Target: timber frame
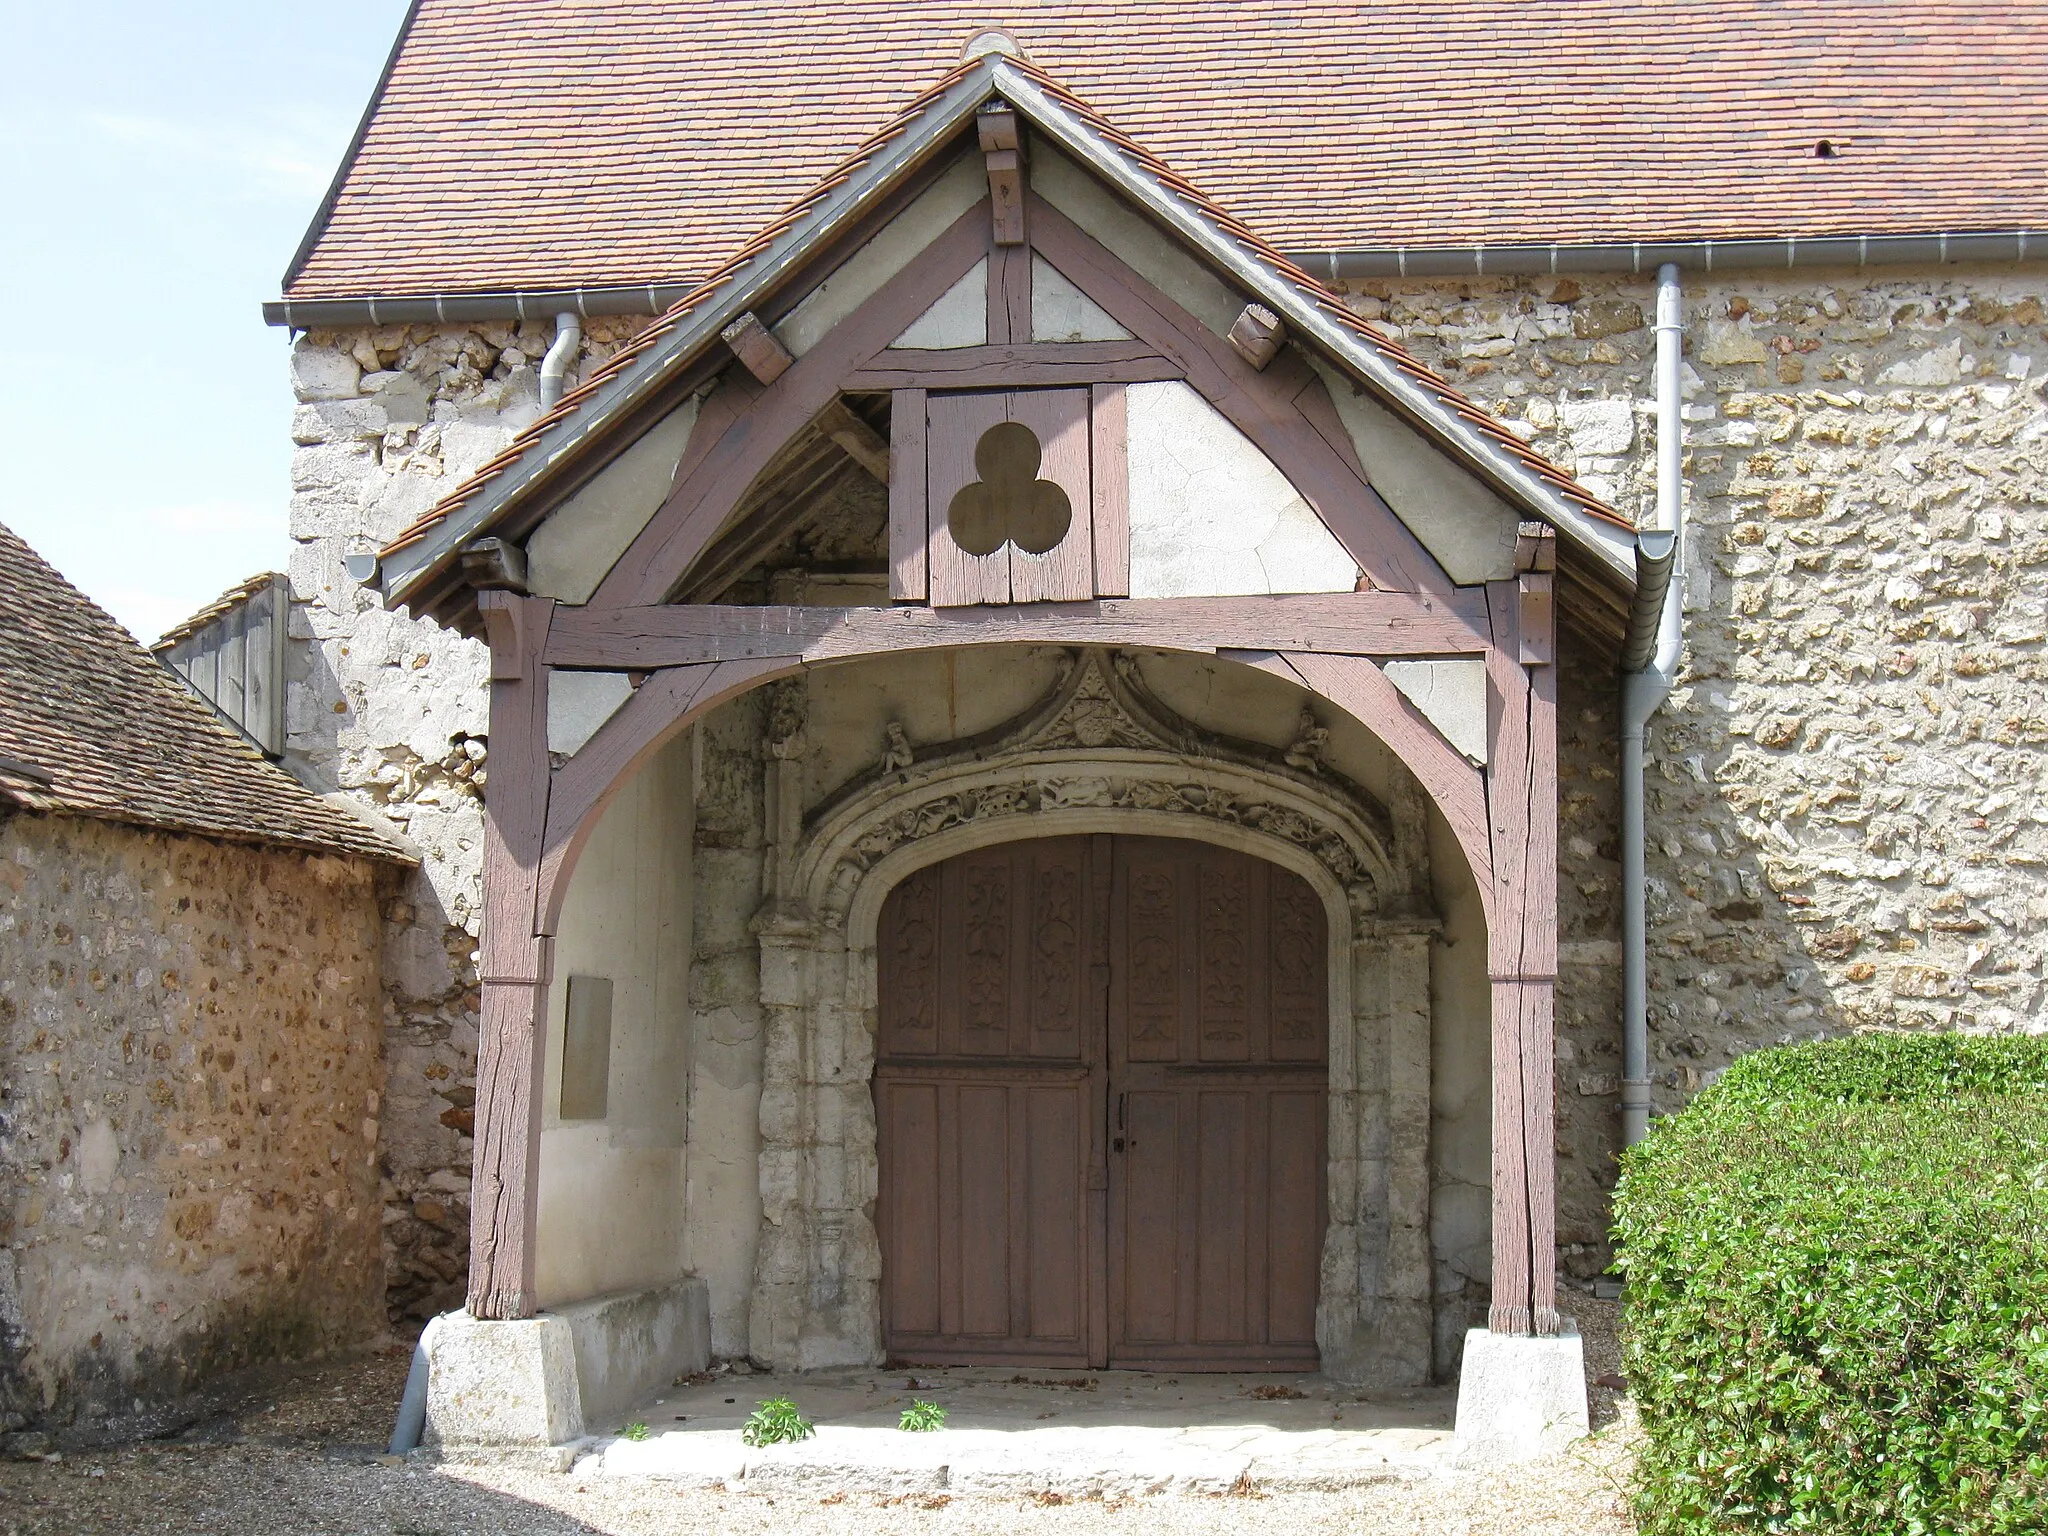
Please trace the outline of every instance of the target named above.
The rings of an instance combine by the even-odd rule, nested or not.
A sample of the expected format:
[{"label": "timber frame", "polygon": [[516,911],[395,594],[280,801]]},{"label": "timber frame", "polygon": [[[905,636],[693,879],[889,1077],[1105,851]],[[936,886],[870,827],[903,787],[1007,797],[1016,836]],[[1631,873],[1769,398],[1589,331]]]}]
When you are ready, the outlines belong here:
[{"label": "timber frame", "polygon": [[[511,590],[440,588],[429,606],[457,618],[476,613],[491,647],[491,712],[469,1309],[478,1318],[521,1318],[534,1312],[542,1038],[557,926],[577,858],[608,801],[665,741],[740,693],[811,667],[914,650],[1024,644],[1205,654],[1270,673],[1356,719],[1404,765],[1455,837],[1482,899],[1491,990],[1493,1245],[1490,1327],[1504,1333],[1556,1333],[1552,1035],[1557,961],[1557,547],[1552,520],[1523,522],[1514,576],[1459,587],[1379,494],[1304,347],[1316,320],[1278,290],[1255,293],[1240,335],[1219,336],[1015,177],[1016,128],[982,115],[982,148],[1001,203],[984,195],[805,351],[792,356],[768,330],[794,300],[731,317],[695,355],[625,382],[604,407],[614,449],[691,391],[702,405],[666,498],[581,607]],[[1124,385],[1183,380],[1282,471],[1361,571],[1357,591],[1302,595],[1128,598],[932,607],[922,544],[924,396],[928,390],[1083,387],[1117,420]],[[747,497],[789,443],[808,430],[840,444],[864,472],[890,481],[890,608],[720,605],[704,565],[732,570],[745,549]],[[1389,680],[1383,661],[1419,657],[1481,661],[1486,683],[1486,762],[1471,762]],[[1030,340],[1034,251],[1109,315],[1131,340],[1057,343]],[[549,680],[561,670],[625,674],[627,700],[571,754],[549,754]],[[924,352],[891,345],[931,303],[982,261],[988,266],[984,344]],[[555,456],[465,526],[520,537],[594,472],[600,450],[579,448],[581,467],[546,486]],[[846,407],[845,395],[892,396],[889,440]],[[1097,567],[1095,592],[1129,591],[1128,571]],[[842,260],[853,236],[840,231],[827,255]]]}]

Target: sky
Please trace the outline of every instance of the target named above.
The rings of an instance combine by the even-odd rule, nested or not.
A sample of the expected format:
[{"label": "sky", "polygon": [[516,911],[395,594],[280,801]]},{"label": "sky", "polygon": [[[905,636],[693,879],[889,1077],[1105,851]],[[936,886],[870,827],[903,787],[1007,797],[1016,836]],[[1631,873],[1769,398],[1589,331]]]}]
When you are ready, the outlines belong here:
[{"label": "sky", "polygon": [[350,139],[404,15],[404,0],[309,4],[296,0],[0,0],[0,268],[0,519],[145,642],[246,576],[286,562],[291,410],[288,333],[261,319]]}]

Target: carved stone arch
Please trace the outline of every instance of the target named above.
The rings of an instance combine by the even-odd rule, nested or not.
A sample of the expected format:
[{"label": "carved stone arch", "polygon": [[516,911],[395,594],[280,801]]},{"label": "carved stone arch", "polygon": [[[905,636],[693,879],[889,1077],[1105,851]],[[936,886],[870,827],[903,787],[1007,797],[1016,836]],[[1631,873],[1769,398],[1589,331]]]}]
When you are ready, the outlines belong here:
[{"label": "carved stone arch", "polygon": [[880,1248],[872,1217],[878,1176],[871,1087],[877,1026],[876,943],[886,893],[915,870],[965,851],[1022,839],[1085,833],[1140,833],[1208,842],[1256,855],[1304,877],[1325,906],[1330,945],[1329,1190],[1317,1332],[1325,1370],[1342,1379],[1413,1385],[1428,1380],[1431,1336],[1428,1250],[1429,946],[1435,923],[1386,912],[1378,894],[1409,890],[1425,850],[1363,791],[1331,775],[1288,766],[1268,749],[1199,732],[1146,695],[1135,672],[1094,649],[1080,653],[1041,703],[983,737],[929,747],[906,769],[889,761],[856,779],[805,822],[788,892],[757,921],[768,1045],[761,1103],[761,1230],[752,1303],[751,1354],[782,1369],[873,1363],[881,1359]]},{"label": "carved stone arch", "polygon": [[[908,767],[882,765],[849,783],[808,818],[794,886],[810,916],[828,926],[843,926],[859,877],[900,847],[960,825],[1024,818],[1014,837],[1052,835],[1055,820],[1071,825],[1075,811],[1111,811],[1262,836],[1286,864],[1303,854],[1302,872],[1342,890],[1351,909],[1367,912],[1410,889],[1423,851],[1398,833],[1394,815],[1365,789],[1318,765],[1297,768],[1278,750],[1197,728],[1152,697],[1129,656],[1091,648],[1077,654],[1045,697],[1010,721],[976,737],[915,751]],[[1249,839],[1218,835],[1204,840],[1246,845]]]}]

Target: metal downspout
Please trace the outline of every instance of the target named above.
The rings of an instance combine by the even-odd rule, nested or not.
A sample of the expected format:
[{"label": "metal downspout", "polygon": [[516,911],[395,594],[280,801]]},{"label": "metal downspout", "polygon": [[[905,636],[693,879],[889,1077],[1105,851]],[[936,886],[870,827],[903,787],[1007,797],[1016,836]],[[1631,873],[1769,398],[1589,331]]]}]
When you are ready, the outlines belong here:
[{"label": "metal downspout", "polygon": [[1678,265],[1666,264],[1659,270],[1656,311],[1657,496],[1654,525],[1638,534],[1638,569],[1659,576],[1654,594],[1639,583],[1639,621],[1647,621],[1649,602],[1657,603],[1654,651],[1647,655],[1648,622],[1632,625],[1642,636],[1624,657],[1621,735],[1623,950],[1623,1034],[1622,1129],[1624,1146],[1633,1146],[1647,1135],[1651,1095],[1647,1039],[1647,940],[1645,853],[1645,738],[1647,724],[1669,694],[1683,657],[1684,515],[1681,475],[1682,437],[1680,374],[1683,324]]},{"label": "metal downspout", "polygon": [[543,412],[550,410],[559,402],[564,392],[565,377],[569,365],[579,349],[582,337],[580,317],[574,311],[564,311],[556,316],[556,336],[541,364],[539,379],[540,405]]}]

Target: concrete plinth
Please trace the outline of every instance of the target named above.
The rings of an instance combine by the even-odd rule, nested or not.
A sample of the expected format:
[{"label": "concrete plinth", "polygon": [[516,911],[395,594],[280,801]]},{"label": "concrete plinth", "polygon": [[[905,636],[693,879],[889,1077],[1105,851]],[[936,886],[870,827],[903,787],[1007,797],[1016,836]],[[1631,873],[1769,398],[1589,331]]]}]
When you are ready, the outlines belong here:
[{"label": "concrete plinth", "polygon": [[519,1321],[479,1321],[462,1312],[442,1317],[430,1344],[426,1441],[459,1456],[561,1446],[585,1436],[587,1424],[601,1425],[684,1376],[705,1369],[709,1359],[708,1299],[704,1281],[691,1277],[660,1287],[593,1298]]},{"label": "concrete plinth", "polygon": [[1494,1465],[1532,1460],[1555,1453],[1590,1431],[1581,1337],[1573,1320],[1565,1319],[1559,1335],[1548,1337],[1497,1334],[1485,1329],[1468,1330],[1462,1364],[1456,1418],[1457,1460],[1461,1466]]},{"label": "concrete plinth", "polygon": [[516,1321],[480,1321],[463,1312],[443,1316],[430,1345],[426,1440],[452,1451],[551,1446],[580,1438],[584,1432],[573,1337],[568,1321],[550,1314]]}]

